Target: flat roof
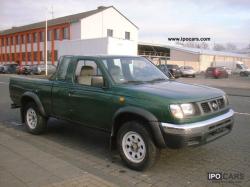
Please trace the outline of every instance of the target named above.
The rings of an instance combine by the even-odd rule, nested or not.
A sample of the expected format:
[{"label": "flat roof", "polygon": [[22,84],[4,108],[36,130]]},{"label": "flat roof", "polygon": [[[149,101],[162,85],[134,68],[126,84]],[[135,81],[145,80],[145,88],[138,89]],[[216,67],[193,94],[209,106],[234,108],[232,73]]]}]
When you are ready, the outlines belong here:
[{"label": "flat roof", "polygon": [[143,42],[139,42],[138,45],[148,45],[152,46],[163,47],[168,48],[185,52],[189,53],[203,55],[201,54],[208,55],[225,56],[235,57],[246,58],[250,58],[249,56],[242,54],[230,52],[222,51],[216,51],[207,49],[193,48],[183,47],[181,46],[160,44],[151,43]]}]

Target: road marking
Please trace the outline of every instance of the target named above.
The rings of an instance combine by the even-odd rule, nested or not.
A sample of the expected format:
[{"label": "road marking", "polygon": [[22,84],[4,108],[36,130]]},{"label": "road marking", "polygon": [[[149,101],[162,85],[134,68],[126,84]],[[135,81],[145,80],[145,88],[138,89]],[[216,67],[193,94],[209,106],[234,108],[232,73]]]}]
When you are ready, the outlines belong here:
[{"label": "road marking", "polygon": [[235,112],[235,114],[244,115],[250,116],[250,113],[245,113]]}]

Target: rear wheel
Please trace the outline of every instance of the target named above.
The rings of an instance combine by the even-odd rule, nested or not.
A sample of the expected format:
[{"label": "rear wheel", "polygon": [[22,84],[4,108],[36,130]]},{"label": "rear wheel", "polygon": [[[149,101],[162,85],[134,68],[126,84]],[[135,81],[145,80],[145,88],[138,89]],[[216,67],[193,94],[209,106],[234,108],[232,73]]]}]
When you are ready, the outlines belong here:
[{"label": "rear wheel", "polygon": [[29,102],[31,103],[26,104],[24,109],[24,113],[25,123],[26,128],[28,131],[29,132],[33,134],[40,134],[44,132],[46,130],[47,126],[47,119],[43,116],[40,113],[35,103],[33,102]]},{"label": "rear wheel", "polygon": [[130,168],[136,170],[143,170],[152,167],[157,159],[159,155],[159,150],[155,145],[152,139],[151,135],[148,131],[140,122],[134,121],[129,121],[131,122],[127,122],[119,129],[117,139],[117,143],[120,155],[125,164]]},{"label": "rear wheel", "polygon": [[245,77],[243,76],[248,76],[247,73],[243,72],[240,72],[240,76]]}]

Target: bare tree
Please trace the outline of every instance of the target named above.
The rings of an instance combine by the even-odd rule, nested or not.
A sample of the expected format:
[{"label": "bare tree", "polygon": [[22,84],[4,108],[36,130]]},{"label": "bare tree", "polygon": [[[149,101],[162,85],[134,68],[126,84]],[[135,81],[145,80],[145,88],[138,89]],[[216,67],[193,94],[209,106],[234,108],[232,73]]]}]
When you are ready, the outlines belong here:
[{"label": "bare tree", "polygon": [[226,49],[224,45],[220,44],[216,43],[218,44],[214,44],[213,50],[218,51],[224,51]]},{"label": "bare tree", "polygon": [[184,47],[194,48],[209,49],[209,44],[205,42],[200,42],[202,43],[198,42],[191,42],[193,41],[185,42],[179,42],[179,41],[175,43],[178,45],[180,45]]},{"label": "bare tree", "polygon": [[237,48],[236,44],[232,43],[227,43],[226,46],[226,50],[230,51],[234,51],[238,49]]}]

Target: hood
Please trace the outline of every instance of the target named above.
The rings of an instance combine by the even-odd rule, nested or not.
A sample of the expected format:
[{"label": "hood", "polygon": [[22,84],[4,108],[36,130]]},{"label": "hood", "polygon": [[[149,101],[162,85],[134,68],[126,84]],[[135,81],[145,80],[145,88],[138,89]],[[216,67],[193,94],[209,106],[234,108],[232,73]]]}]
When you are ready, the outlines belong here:
[{"label": "hood", "polygon": [[120,85],[121,93],[120,94],[138,98],[139,97],[143,99],[149,99],[155,97],[163,97],[172,101],[176,102],[176,103],[185,101],[188,102],[200,101],[209,99],[217,97],[219,97],[225,94],[223,91],[218,89],[200,85],[188,84],[180,82],[170,80],[170,81],[159,82],[155,83],[150,83],[133,85],[129,84],[125,85]]}]

